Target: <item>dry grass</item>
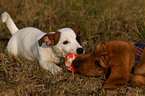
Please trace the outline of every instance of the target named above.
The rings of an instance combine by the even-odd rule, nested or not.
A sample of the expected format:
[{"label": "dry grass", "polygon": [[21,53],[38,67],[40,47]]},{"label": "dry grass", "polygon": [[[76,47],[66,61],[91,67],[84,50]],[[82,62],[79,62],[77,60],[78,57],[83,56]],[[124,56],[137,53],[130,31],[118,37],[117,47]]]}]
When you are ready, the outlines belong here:
[{"label": "dry grass", "polygon": [[[94,48],[95,45],[105,40],[109,40],[111,38],[116,37],[120,37],[126,40],[133,41],[145,40],[145,31],[144,33],[145,27],[145,1],[143,0],[82,0],[24,0],[0,0],[0,14],[5,11],[9,13],[18,27],[19,28],[23,28],[27,26],[31,26],[36,27],[40,29],[45,32],[54,31],[60,28],[65,27],[69,27],[75,30],[77,34],[81,35],[81,42],[83,46],[86,50],[86,52],[91,52]],[[9,96],[18,95],[27,95],[25,96],[33,95],[51,95],[55,96],[60,95],[99,95],[103,96],[105,95],[110,96],[115,95],[113,96],[136,95],[145,95],[145,87],[137,87],[133,84],[128,83],[121,88],[116,90],[107,90],[103,89],[103,85],[105,81],[104,79],[96,77],[88,77],[70,72],[65,72],[56,76],[51,75],[50,73],[45,70],[41,68],[37,62],[31,62],[21,58],[21,63],[17,63],[18,67],[15,67],[11,60],[13,56],[9,56],[5,51],[7,41],[0,41],[0,95],[5,95]],[[4,23],[3,25],[0,19],[0,35],[10,34]]]}]

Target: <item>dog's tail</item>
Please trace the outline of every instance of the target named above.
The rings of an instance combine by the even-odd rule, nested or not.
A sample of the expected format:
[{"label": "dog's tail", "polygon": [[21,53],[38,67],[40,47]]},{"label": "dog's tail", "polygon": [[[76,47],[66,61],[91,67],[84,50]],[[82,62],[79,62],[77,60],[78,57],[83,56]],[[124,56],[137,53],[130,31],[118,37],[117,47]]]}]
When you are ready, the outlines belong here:
[{"label": "dog's tail", "polygon": [[6,12],[5,11],[2,15],[2,22],[6,22],[6,24],[8,28],[9,29],[11,34],[13,35],[15,33],[19,30],[12,19],[11,19],[10,15]]}]

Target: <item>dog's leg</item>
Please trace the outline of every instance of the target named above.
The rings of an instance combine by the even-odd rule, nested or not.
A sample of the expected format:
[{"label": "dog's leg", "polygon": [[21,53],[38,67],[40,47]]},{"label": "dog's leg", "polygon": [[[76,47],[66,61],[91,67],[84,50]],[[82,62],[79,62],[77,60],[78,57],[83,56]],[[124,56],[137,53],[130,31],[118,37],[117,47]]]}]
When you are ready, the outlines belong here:
[{"label": "dog's leg", "polygon": [[121,85],[127,83],[130,77],[130,74],[127,68],[123,67],[118,66],[120,67],[115,67],[111,68],[111,73],[109,77],[105,83],[104,88],[113,89],[115,89],[121,87]]},{"label": "dog's leg", "polygon": [[39,64],[45,69],[49,71],[54,75],[58,74],[62,72],[62,68],[61,68],[54,63],[48,62],[50,61],[45,61],[39,60]]},{"label": "dog's leg", "polygon": [[58,61],[57,64],[59,61],[61,59],[56,57],[58,56],[55,56],[53,52],[51,51],[53,50],[48,50],[45,48],[43,48],[39,47],[38,52],[38,56],[37,56],[39,63],[42,67],[43,68],[49,71],[53,74],[55,75],[62,72],[62,67],[61,69],[58,65],[57,67],[55,60]]},{"label": "dog's leg", "polygon": [[138,86],[144,86],[145,84],[145,76],[141,75],[136,75],[132,74],[130,80],[132,82],[133,82]]}]

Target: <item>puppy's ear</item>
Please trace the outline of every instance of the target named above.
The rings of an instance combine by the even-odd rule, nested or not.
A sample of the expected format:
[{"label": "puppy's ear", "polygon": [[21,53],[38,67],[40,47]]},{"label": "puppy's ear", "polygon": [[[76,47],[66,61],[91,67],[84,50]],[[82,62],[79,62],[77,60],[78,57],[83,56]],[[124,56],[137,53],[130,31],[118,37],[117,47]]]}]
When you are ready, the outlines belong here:
[{"label": "puppy's ear", "polygon": [[108,56],[98,56],[100,57],[96,57],[95,64],[96,66],[103,69],[105,74],[106,74],[109,67],[108,64],[107,64],[109,59]]},{"label": "puppy's ear", "polygon": [[75,32],[76,36],[77,36],[76,39],[80,45],[81,43],[81,36],[82,38],[81,30],[80,26],[72,26],[72,28]]},{"label": "puppy's ear", "polygon": [[93,53],[96,55],[98,56],[96,57],[103,56],[107,56],[109,54],[108,49],[106,44],[98,44],[95,49]]},{"label": "puppy's ear", "polygon": [[38,43],[40,47],[41,47],[43,43],[46,43],[47,46],[54,46],[59,42],[60,38],[60,32],[52,32],[45,34],[39,41],[38,39]]},{"label": "puppy's ear", "polygon": [[101,64],[100,64],[99,60],[96,60],[95,63],[96,66],[102,68]]}]

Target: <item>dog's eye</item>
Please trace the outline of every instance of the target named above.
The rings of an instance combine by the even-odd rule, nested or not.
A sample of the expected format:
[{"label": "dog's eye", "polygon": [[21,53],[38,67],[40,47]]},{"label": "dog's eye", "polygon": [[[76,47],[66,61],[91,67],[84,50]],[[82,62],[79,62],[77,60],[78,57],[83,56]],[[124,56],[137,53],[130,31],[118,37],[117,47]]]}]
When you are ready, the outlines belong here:
[{"label": "dog's eye", "polygon": [[99,61],[95,61],[95,65],[97,65],[97,66],[102,68],[102,67],[99,63]]},{"label": "dog's eye", "polygon": [[68,41],[64,41],[63,43],[64,45],[68,44]]}]

